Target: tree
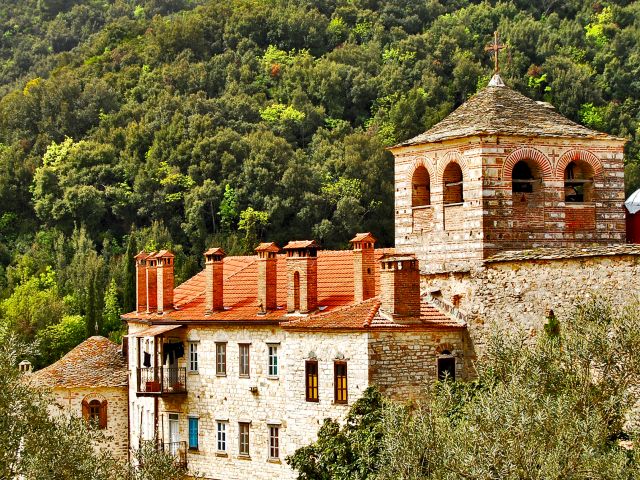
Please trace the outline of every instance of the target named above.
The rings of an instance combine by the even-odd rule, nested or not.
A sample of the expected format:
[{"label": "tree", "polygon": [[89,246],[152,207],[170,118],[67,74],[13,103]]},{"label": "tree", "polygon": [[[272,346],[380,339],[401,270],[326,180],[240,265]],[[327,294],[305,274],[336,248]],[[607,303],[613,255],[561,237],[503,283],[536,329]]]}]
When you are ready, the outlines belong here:
[{"label": "tree", "polygon": [[39,331],[35,337],[38,341],[39,351],[38,359],[34,366],[37,368],[48,365],[56,361],[87,338],[87,330],[85,321],[83,317],[79,315],[71,315],[62,317],[60,322],[49,326]]},{"label": "tree", "polygon": [[232,230],[235,226],[238,216],[238,202],[235,190],[228,184],[225,187],[223,199],[220,205],[220,209],[219,213],[221,218],[221,224],[226,231]]},{"label": "tree", "polygon": [[244,231],[244,241],[245,252],[251,254],[259,242],[262,237],[263,233],[269,222],[269,216],[267,212],[263,211],[257,211],[250,207],[249,207],[240,213],[240,219],[238,225],[238,230]]},{"label": "tree", "polygon": [[134,256],[137,255],[137,245],[133,226],[128,237],[126,250],[124,256],[123,262],[124,274],[124,285],[122,286],[123,298],[123,309],[128,312],[131,311],[136,310],[136,270]]},{"label": "tree", "polygon": [[102,335],[107,336],[115,342],[120,343],[122,336],[123,327],[121,317],[122,313],[123,313],[119,303],[118,295],[118,291],[115,279],[111,279],[104,298],[104,305],[101,332]]}]

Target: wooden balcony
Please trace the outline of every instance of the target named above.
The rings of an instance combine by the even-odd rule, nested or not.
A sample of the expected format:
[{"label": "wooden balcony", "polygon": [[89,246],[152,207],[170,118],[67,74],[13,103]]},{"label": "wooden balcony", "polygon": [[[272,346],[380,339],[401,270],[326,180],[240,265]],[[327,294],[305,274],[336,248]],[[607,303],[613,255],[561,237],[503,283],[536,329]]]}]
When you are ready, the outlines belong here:
[{"label": "wooden balcony", "polygon": [[137,368],[137,392],[138,396],[157,396],[177,394],[187,394],[186,379],[186,368],[182,367],[159,367],[155,368]]}]

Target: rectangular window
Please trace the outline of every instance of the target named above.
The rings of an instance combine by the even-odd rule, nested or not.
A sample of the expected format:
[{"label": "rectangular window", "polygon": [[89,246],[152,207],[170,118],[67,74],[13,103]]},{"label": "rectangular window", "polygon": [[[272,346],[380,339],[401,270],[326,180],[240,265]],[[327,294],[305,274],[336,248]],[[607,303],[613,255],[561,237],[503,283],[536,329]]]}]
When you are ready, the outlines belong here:
[{"label": "rectangular window", "polygon": [[269,426],[269,459],[279,459],[279,426]]},{"label": "rectangular window", "polygon": [[226,452],[227,448],[226,441],[226,422],[217,422],[217,448],[218,452]]},{"label": "rectangular window", "polygon": [[216,375],[221,376],[226,376],[226,343],[216,343]]},{"label": "rectangular window", "polygon": [[246,422],[239,422],[239,455],[244,456],[250,456],[249,443],[249,438],[250,424]]},{"label": "rectangular window", "polygon": [[250,358],[249,354],[250,350],[250,344],[239,344],[239,377],[250,377]]},{"label": "rectangular window", "polygon": [[345,404],[348,402],[347,372],[347,366],[346,362],[334,362],[334,403]]},{"label": "rectangular window", "polygon": [[305,371],[306,397],[306,401],[311,402],[319,402],[318,381],[318,362],[315,360],[308,360],[305,364]]},{"label": "rectangular window", "polygon": [[199,446],[198,444],[199,424],[199,419],[195,417],[189,417],[189,424],[188,422],[189,430],[189,450],[198,450]]},{"label": "rectangular window", "polygon": [[268,345],[268,375],[273,377],[277,377],[279,373],[278,356],[278,345]]},{"label": "rectangular window", "polygon": [[198,343],[194,342],[189,342],[189,371],[194,372],[198,372]]}]

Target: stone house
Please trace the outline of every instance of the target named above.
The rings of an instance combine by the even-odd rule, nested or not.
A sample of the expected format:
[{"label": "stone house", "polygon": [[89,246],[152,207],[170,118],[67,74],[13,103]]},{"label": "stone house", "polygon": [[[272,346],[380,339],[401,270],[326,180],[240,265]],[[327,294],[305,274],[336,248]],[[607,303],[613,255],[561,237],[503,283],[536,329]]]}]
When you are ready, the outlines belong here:
[{"label": "stone house", "polygon": [[566,312],[590,295],[602,295],[619,305],[637,298],[633,280],[640,272],[640,246],[625,244],[623,156],[624,140],[587,129],[560,116],[550,105],[538,103],[508,88],[496,74],[488,86],[429,131],[390,149],[395,158],[396,248],[376,249],[372,233],[356,234],[350,251],[322,251],[314,241],[292,241],[281,250],[273,243],[260,244],[254,256],[227,257],[219,247],[205,251],[205,269],[179,286],[174,286],[174,257],[168,250],[137,255],[137,310],[122,317],[128,323],[130,443],[134,449],[144,440],[155,440],[191,470],[211,479],[296,478],[283,459],[314,439],[323,418],[341,419],[367,386],[375,384],[388,396],[406,399],[420,395],[425,384],[446,376],[461,380],[473,375],[473,363],[483,351],[490,325],[526,329],[534,337],[549,311]]},{"label": "stone house", "polygon": [[34,386],[50,390],[54,402],[49,409],[52,415],[83,416],[87,422],[92,422],[105,432],[106,440],[95,447],[108,450],[115,458],[124,462],[129,459],[128,371],[126,359],[120,347],[106,338],[94,335],[76,347],[55,363],[30,375],[29,380]]}]

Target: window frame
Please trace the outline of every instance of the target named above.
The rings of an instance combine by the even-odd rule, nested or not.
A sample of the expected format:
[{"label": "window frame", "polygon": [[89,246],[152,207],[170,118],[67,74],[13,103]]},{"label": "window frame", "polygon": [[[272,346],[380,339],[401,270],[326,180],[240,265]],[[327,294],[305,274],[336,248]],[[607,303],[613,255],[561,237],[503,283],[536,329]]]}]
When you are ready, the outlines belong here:
[{"label": "window frame", "polygon": [[[199,451],[199,417],[193,416],[188,416],[188,449],[192,451]],[[195,424],[195,432],[193,427]],[[191,440],[195,440],[195,444]]]},{"label": "window frame", "polygon": [[188,343],[188,371],[192,373],[199,373],[199,359],[198,346],[199,342],[192,341]]},{"label": "window frame", "polygon": [[279,377],[279,354],[278,356],[279,344],[267,344],[268,364],[268,377],[275,378]]},{"label": "window frame", "polygon": [[269,430],[268,433],[268,459],[271,461],[280,461],[280,455],[279,457],[280,449],[280,425],[268,425]]},{"label": "window frame", "polygon": [[[307,402],[319,402],[319,364],[317,359],[310,359],[305,361],[305,398]],[[315,385],[311,384],[310,379],[315,376]],[[311,371],[315,369],[315,372]]]},{"label": "window frame", "polygon": [[[343,360],[335,360],[334,363],[334,404],[348,404],[348,371],[347,362]],[[344,374],[339,377],[338,370],[344,366]],[[344,377],[344,386],[340,385],[339,378]],[[339,395],[342,391],[343,395]]]},{"label": "window frame", "polygon": [[216,452],[222,454],[227,454],[227,426],[228,422],[217,420],[216,423]]},{"label": "window frame", "polygon": [[[238,422],[238,455],[242,457],[250,457],[250,422]],[[243,446],[245,447],[243,450]]]},{"label": "window frame", "polygon": [[[238,373],[240,378],[250,378],[250,343],[238,343],[238,363],[239,369]],[[244,361],[246,358],[246,364]]]},{"label": "window frame", "polygon": [[215,342],[215,350],[216,358],[215,363],[216,367],[216,376],[223,377],[227,376],[227,342]]}]

